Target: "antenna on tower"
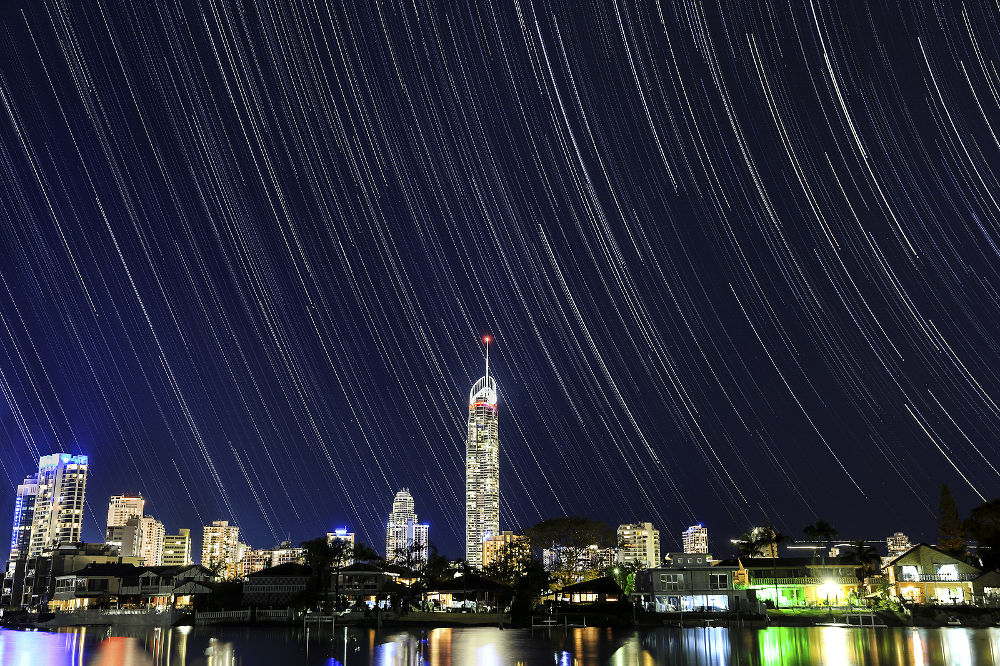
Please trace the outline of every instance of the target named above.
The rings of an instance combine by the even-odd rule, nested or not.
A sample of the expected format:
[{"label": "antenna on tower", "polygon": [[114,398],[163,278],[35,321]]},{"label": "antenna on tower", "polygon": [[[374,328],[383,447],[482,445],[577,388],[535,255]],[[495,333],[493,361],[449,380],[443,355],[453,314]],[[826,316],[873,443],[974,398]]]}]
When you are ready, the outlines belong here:
[{"label": "antenna on tower", "polygon": [[488,388],[489,382],[489,345],[492,339],[490,335],[485,335],[482,339],[486,346],[486,370],[485,377],[486,381],[485,384]]}]

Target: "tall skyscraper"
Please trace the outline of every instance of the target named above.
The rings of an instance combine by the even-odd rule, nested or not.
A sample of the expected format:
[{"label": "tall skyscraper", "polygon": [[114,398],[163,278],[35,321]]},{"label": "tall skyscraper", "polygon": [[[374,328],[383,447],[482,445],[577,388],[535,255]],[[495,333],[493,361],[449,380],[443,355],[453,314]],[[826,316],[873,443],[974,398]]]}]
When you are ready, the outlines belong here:
[{"label": "tall skyscraper", "polygon": [[141,518],[144,512],[145,500],[141,495],[135,496],[116,495],[110,498],[108,508],[105,542],[121,549],[124,538],[124,529],[129,520],[133,518]]},{"label": "tall skyscraper", "polygon": [[470,393],[466,455],[466,560],[473,567],[482,569],[482,543],[499,532],[499,446],[498,423],[498,394],[496,381],[489,375],[489,336],[484,336],[483,341],[486,346],[486,371],[484,376],[475,383]]},{"label": "tall skyscraper", "polygon": [[31,537],[31,530],[34,516],[35,504],[39,487],[37,474],[25,479],[23,483],[18,486],[15,503],[10,554],[10,559],[14,560],[21,557],[27,556],[30,547]]},{"label": "tall skyscraper", "polygon": [[707,538],[707,529],[700,524],[688,527],[682,534],[683,553],[694,554],[700,553],[705,554],[709,553]]},{"label": "tall skyscraper", "polygon": [[619,548],[617,558],[620,563],[639,566],[646,568],[655,567],[660,564],[660,548],[659,531],[649,522],[638,524],[623,524],[618,527],[617,534]]},{"label": "tall skyscraper", "polygon": [[144,516],[139,519],[141,528],[141,542],[139,554],[146,566],[161,566],[164,546],[165,529],[163,523],[151,516]]},{"label": "tall skyscraper", "polygon": [[428,555],[428,524],[418,524],[412,496],[406,487],[397,493],[394,499],[392,511],[388,520],[386,538],[386,561],[402,564],[414,564],[419,567],[426,562]]},{"label": "tall skyscraper", "polygon": [[164,535],[162,563],[163,566],[185,566],[191,563],[191,543],[190,530],[182,528],[178,530],[178,534],[174,535]]},{"label": "tall skyscraper", "polygon": [[62,544],[68,544],[80,541],[88,465],[87,456],[58,453],[40,457],[38,472],[19,485],[15,508],[12,541],[12,559],[22,556],[35,557]]},{"label": "tall skyscraper", "polygon": [[220,573],[228,580],[237,577],[237,565],[241,557],[241,544],[239,540],[239,528],[235,526],[230,526],[227,521],[214,521],[211,525],[203,527],[201,565],[211,569],[221,565]]}]

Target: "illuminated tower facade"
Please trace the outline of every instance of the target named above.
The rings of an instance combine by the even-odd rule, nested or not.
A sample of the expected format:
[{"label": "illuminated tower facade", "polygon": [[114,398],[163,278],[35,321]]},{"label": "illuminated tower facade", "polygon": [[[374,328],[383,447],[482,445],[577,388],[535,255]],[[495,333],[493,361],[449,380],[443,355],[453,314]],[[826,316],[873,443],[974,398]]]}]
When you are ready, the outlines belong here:
[{"label": "illuminated tower facade", "polygon": [[499,533],[499,447],[498,424],[498,394],[496,381],[489,374],[489,345],[492,339],[488,335],[482,339],[486,345],[486,374],[475,383],[470,393],[466,455],[466,559],[469,565],[479,569],[483,566],[483,542]]},{"label": "illuminated tower facade", "polygon": [[145,500],[141,495],[133,496],[117,495],[111,497],[109,501],[105,543],[121,548],[127,523],[132,519],[142,518],[144,512]]},{"label": "illuminated tower facade", "polygon": [[31,540],[31,531],[34,517],[35,503],[38,494],[39,488],[37,474],[25,479],[23,483],[17,487],[10,553],[11,560],[27,556]]},{"label": "illuminated tower facade", "polygon": [[387,522],[386,545],[386,561],[392,562],[414,568],[421,568],[428,558],[428,525],[418,523],[413,498],[408,489],[404,488],[395,495],[392,511]]},{"label": "illuminated tower facade", "polygon": [[709,553],[707,532],[707,528],[700,524],[688,527],[682,534],[683,552],[686,554],[705,554]]},{"label": "illuminated tower facade", "polygon": [[80,541],[88,465],[88,456],[57,453],[39,458],[39,469],[36,476],[38,486],[35,498],[28,552],[29,557],[37,556],[60,545]]}]

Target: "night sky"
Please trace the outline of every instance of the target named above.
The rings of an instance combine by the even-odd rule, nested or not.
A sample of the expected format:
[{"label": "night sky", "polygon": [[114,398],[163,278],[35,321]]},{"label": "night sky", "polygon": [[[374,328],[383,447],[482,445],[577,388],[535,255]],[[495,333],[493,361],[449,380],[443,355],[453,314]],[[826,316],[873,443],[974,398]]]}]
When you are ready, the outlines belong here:
[{"label": "night sky", "polygon": [[730,553],[728,539],[766,520],[788,534],[821,516],[850,538],[881,538],[895,530],[933,541],[939,485],[949,483],[963,512],[998,493],[1000,445],[1000,9],[986,2],[778,2],[469,0],[465,2],[315,0],[87,2],[16,0],[0,9],[0,514],[7,530],[16,485],[46,452],[71,451],[91,456],[85,539],[102,540],[108,495],[141,491],[168,532],[229,518],[255,548],[304,540],[345,524],[380,549],[393,493],[408,486],[440,550],[457,558],[464,536],[464,443],[468,391],[484,369],[483,333],[495,336],[490,366],[500,385],[502,528],[515,530],[556,515],[583,514],[611,523],[651,520],[669,551],[692,521],[707,525],[714,553]]}]

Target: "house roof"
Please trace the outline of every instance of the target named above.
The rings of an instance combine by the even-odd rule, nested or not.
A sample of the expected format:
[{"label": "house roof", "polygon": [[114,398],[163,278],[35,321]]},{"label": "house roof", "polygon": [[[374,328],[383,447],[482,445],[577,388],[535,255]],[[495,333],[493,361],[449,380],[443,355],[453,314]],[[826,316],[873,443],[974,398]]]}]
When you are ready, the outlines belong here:
[{"label": "house roof", "polygon": [[311,575],[311,567],[293,562],[289,562],[273,567],[269,567],[247,575],[248,578],[267,577],[307,577]]},{"label": "house roof", "polygon": [[384,573],[384,570],[376,565],[364,562],[357,562],[353,564],[340,569],[341,573],[359,572],[364,573]]},{"label": "house roof", "polygon": [[480,591],[491,591],[504,588],[506,586],[473,573],[470,573],[464,576],[458,576],[450,580],[443,581],[430,587],[428,591],[451,593],[471,592]]},{"label": "house roof", "polygon": [[129,563],[91,563],[80,569],[71,573],[78,577],[135,577],[142,573],[144,569]]},{"label": "house roof", "polygon": [[563,587],[559,592],[572,594],[585,593],[607,594],[622,595],[622,589],[609,575],[601,578],[576,583]]},{"label": "house roof", "polygon": [[912,546],[907,550],[888,560],[885,566],[891,566],[898,560],[908,555],[918,549],[923,548],[932,550],[940,554],[978,569],[983,570],[979,567],[968,563],[956,556],[935,546],[921,542]]}]

